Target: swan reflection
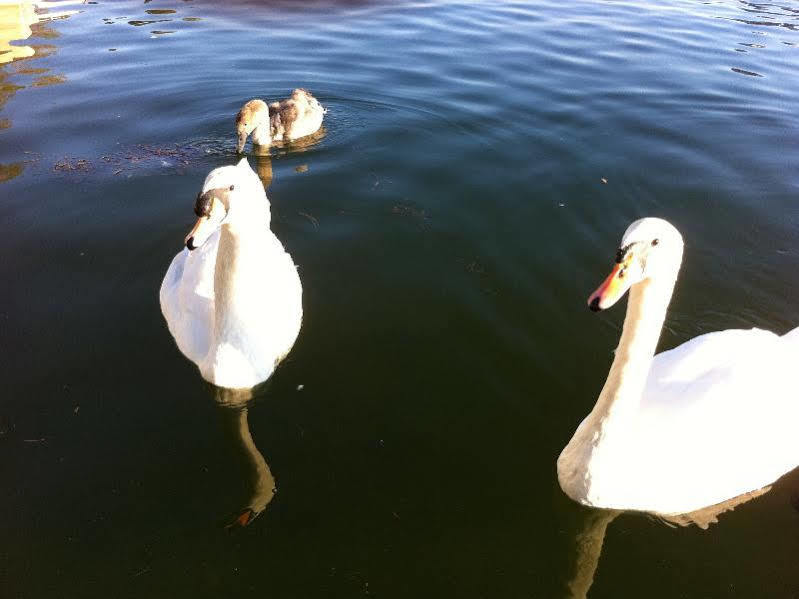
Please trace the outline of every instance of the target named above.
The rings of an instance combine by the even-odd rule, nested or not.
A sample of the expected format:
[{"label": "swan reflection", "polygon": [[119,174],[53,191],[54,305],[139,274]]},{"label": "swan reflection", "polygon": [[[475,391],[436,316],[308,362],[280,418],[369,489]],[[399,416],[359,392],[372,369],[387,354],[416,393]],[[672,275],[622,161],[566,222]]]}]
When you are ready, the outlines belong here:
[{"label": "swan reflection", "polygon": [[277,150],[278,155],[307,151],[321,142],[326,135],[327,131],[324,123],[318,130],[308,135],[301,138],[282,142],[278,141],[273,143],[272,147]]},{"label": "swan reflection", "polygon": [[264,189],[268,191],[273,179],[273,173],[271,156],[267,153],[263,154],[255,154],[253,155],[255,170],[258,177],[261,181],[264,187]]},{"label": "swan reflection", "polygon": [[[609,510],[592,508],[571,504],[570,509],[578,515],[573,547],[570,557],[566,587],[566,596],[570,599],[585,599],[593,583],[600,559],[607,528],[619,515],[626,513],[648,513],[644,512],[626,512],[622,510]],[[744,494],[719,504],[688,513],[667,515],[657,514],[648,514],[668,526],[696,526],[706,531],[711,524],[716,524],[720,515],[754,499],[770,491],[772,487],[768,486],[762,489]]]},{"label": "swan reflection", "polygon": [[238,516],[225,528],[243,527],[248,525],[263,512],[272,500],[276,491],[275,480],[265,459],[253,440],[248,421],[249,402],[253,397],[253,390],[237,390],[214,388],[214,395],[225,430],[238,447],[247,473],[248,495],[242,506],[238,511]]}]

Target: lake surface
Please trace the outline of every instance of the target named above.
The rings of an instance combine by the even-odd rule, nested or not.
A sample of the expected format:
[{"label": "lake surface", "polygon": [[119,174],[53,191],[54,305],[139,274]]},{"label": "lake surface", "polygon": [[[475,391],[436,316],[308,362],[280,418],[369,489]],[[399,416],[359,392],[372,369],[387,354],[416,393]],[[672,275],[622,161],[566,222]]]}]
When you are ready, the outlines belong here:
[{"label": "lake surface", "polygon": [[[607,273],[623,230],[635,218],[657,214],[675,223],[686,239],[685,263],[660,344],[665,349],[712,329],[759,326],[782,333],[797,324],[799,289],[799,4],[732,1],[568,2],[136,2],[123,0],[57,8],[79,14],[0,31],[0,350],[4,382],[0,412],[0,594],[5,597],[504,597],[604,597],[799,597],[799,474],[788,475],[769,493],[721,516],[711,528],[671,527],[643,514],[622,514],[608,525],[603,544],[579,542],[596,515],[571,503],[558,488],[554,461],[602,387],[624,315],[623,305],[598,316],[586,310],[585,299]],[[235,161],[234,114],[250,98],[278,99],[302,85],[328,107],[324,135],[310,144],[273,149],[270,157],[249,157],[269,187],[274,230],[294,257],[303,281],[305,320],[295,350],[245,411],[219,405],[194,366],[179,354],[159,312],[158,285],[193,221],[193,201],[209,169]],[[247,505],[266,507],[247,527],[229,526]],[[18,18],[0,5],[4,24]]]}]

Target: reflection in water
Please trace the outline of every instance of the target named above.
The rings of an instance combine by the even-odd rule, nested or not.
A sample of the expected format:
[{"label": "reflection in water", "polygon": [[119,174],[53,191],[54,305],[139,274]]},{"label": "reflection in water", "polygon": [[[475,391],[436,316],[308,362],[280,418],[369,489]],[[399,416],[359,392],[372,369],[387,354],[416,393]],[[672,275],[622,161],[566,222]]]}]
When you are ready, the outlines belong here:
[{"label": "reflection in water", "polygon": [[[20,61],[48,56],[55,52],[55,46],[42,44],[21,45],[14,43],[31,38],[57,38],[59,33],[41,24],[42,22],[60,18],[65,18],[78,11],[71,10],[49,12],[49,10],[80,2],[58,2],[36,3],[30,2],[0,3],[0,110],[17,91],[29,87],[42,87],[62,83],[67,80],[63,74],[48,74],[50,69],[42,68],[20,67]],[[0,165],[0,183],[10,180],[22,173],[25,165],[21,161],[12,164]],[[28,86],[19,84],[10,77],[39,75]],[[12,123],[10,119],[4,117],[0,122],[0,130],[10,128]],[[6,71],[7,66],[16,63],[13,72]]]},{"label": "reflection in water", "polygon": [[[600,558],[608,525],[625,511],[596,509],[572,504],[573,509],[578,510],[581,516],[574,539],[574,549],[571,555],[566,596],[570,599],[585,599],[592,585]],[[688,513],[667,515],[651,514],[668,525],[690,526],[695,525],[706,531],[710,525],[718,522],[718,516],[766,493],[771,490],[771,486],[744,494],[719,504]]]},{"label": "reflection in water", "polygon": [[255,170],[259,178],[262,182],[265,190],[268,190],[272,182],[273,174],[271,156],[267,153],[263,154],[254,154],[253,156],[255,164]]},{"label": "reflection in water", "polygon": [[[49,12],[50,9],[77,4],[81,4],[81,2],[67,0],[62,2],[22,2],[10,3],[0,2],[0,64],[6,64],[18,59],[31,57],[36,53],[35,48],[25,45],[11,45],[12,41],[26,40],[33,35],[35,25],[43,21],[47,21],[66,17],[77,12],[73,10]],[[48,32],[40,32],[38,37],[57,37],[56,33],[48,30]]]},{"label": "reflection in water", "polygon": [[144,26],[161,22],[167,22],[172,19],[156,19],[154,20],[131,20],[127,23],[134,26]]},{"label": "reflection in water", "polygon": [[771,4],[746,2],[745,0],[739,0],[739,8],[745,12],[756,14],[762,18],[759,20],[736,18],[732,20],[750,25],[761,26],[779,27],[795,31],[799,30],[799,26],[796,21],[799,21],[799,9]]},{"label": "reflection in water", "polygon": [[20,58],[26,58],[34,55],[34,50],[30,46],[20,45],[11,45],[11,41],[28,39],[32,34],[30,25],[38,22],[38,17],[32,4],[26,3],[18,3],[16,4],[0,4],[0,64],[8,63]]},{"label": "reflection in water", "polygon": [[573,560],[569,567],[570,575],[567,584],[568,598],[573,599],[581,599],[586,597],[593,583],[595,573],[601,553],[608,524],[614,520],[621,512],[617,511],[585,508],[580,506],[580,510],[585,513],[581,527],[575,536],[574,550],[572,554]]},{"label": "reflection in water", "polygon": [[326,133],[324,125],[321,128],[312,134],[300,139],[289,142],[275,142],[269,147],[265,147],[253,145],[252,150],[249,155],[253,160],[253,166],[265,189],[268,190],[272,182],[273,176],[271,153],[275,149],[278,155],[284,155],[297,152],[305,151],[321,142]]},{"label": "reflection in water", "polygon": [[278,155],[293,153],[296,152],[305,151],[317,145],[322,141],[326,134],[326,129],[324,123],[318,130],[311,134],[301,138],[289,141],[277,141],[273,142],[271,147],[277,150]]},{"label": "reflection in water", "polygon": [[[118,20],[126,21],[130,25],[137,27],[144,27],[158,23],[175,22],[183,21],[184,22],[192,22],[201,21],[203,18],[190,16],[183,17],[177,21],[173,16],[177,17],[178,10],[174,9],[148,9],[143,12],[149,17],[156,17],[154,18],[130,18],[126,16],[120,17],[116,17],[116,19],[108,18],[104,18],[105,24],[113,24]],[[160,30],[154,29],[149,31],[151,38],[176,32],[173,30]]]},{"label": "reflection in water", "polygon": [[275,480],[264,457],[255,444],[250,431],[248,421],[248,402],[253,397],[252,390],[235,390],[214,387],[214,393],[224,425],[241,450],[248,474],[250,489],[245,505],[235,519],[227,527],[241,527],[249,525],[254,519],[264,511],[273,498],[276,491]]},{"label": "reflection in water", "polygon": [[15,163],[7,164],[0,164],[0,183],[10,180],[20,175],[24,169],[24,163],[20,162]]}]

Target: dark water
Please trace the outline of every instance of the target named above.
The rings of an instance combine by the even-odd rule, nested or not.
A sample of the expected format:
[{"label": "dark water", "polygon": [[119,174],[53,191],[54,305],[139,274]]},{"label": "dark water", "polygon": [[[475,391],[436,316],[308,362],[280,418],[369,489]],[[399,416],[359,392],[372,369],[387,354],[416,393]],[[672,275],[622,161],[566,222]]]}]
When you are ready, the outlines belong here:
[{"label": "dark water", "polygon": [[[737,2],[337,2],[197,2],[98,2],[65,19],[35,24],[16,61],[0,57],[0,353],[4,385],[0,413],[0,593],[5,597],[564,597],[568,587],[586,586],[585,563],[600,557],[590,597],[799,597],[799,473],[783,479],[772,492],[720,517],[711,529],[672,528],[647,516],[623,513],[608,526],[603,546],[587,551],[578,534],[596,516],[571,504],[558,490],[554,461],[602,387],[624,309],[597,316],[585,310],[585,298],[606,273],[621,234],[631,219],[662,215],[680,227],[687,241],[684,267],[660,346],[667,348],[708,330],[755,325],[782,332],[796,325],[799,293],[799,109],[799,4]],[[162,276],[192,221],[192,202],[208,170],[234,161],[233,115],[246,98],[281,98],[297,85],[311,89],[328,109],[324,137],[307,147],[279,148],[252,163],[268,181],[275,230],[301,268],[305,314],[302,333],[290,357],[246,412],[218,406],[193,365],[180,356],[161,319],[157,293]],[[279,490],[261,515],[245,528],[225,527],[267,486],[266,463]]]}]

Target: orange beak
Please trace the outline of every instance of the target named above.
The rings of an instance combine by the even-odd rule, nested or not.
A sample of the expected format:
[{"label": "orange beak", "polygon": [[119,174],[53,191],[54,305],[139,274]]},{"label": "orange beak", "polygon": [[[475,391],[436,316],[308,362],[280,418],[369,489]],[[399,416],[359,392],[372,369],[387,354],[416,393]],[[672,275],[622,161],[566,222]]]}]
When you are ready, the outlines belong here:
[{"label": "orange beak", "polygon": [[625,277],[622,273],[627,263],[616,263],[610,274],[596,290],[589,296],[588,301],[589,308],[593,311],[599,311],[610,307],[618,301],[630,287],[632,282],[631,277]]},{"label": "orange beak", "polygon": [[244,527],[249,525],[255,518],[258,514],[254,512],[251,508],[246,508],[233,522],[225,526],[226,530],[227,529],[238,527]]}]

